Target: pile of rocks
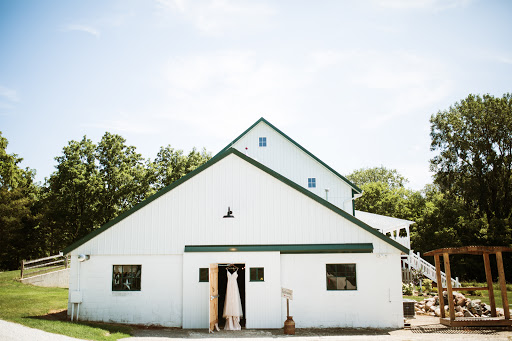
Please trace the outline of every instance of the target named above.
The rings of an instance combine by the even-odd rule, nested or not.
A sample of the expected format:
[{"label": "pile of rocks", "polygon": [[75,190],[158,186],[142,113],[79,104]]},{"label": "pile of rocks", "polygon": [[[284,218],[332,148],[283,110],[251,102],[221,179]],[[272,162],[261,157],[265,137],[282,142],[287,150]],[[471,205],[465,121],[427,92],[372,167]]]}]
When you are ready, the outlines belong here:
[{"label": "pile of rocks", "polygon": [[[455,312],[456,317],[491,317],[491,309],[490,305],[483,303],[480,299],[472,300],[457,292],[453,292],[453,296]],[[433,296],[435,297],[428,298],[423,301],[415,303],[415,308],[416,314],[425,314],[433,316],[441,316],[441,308],[439,305],[439,296]],[[444,302],[445,304],[444,309],[446,313],[445,316],[449,316],[448,313],[449,309],[447,297],[447,293],[445,290],[444,295]],[[497,316],[504,316],[503,309],[497,308]]]}]

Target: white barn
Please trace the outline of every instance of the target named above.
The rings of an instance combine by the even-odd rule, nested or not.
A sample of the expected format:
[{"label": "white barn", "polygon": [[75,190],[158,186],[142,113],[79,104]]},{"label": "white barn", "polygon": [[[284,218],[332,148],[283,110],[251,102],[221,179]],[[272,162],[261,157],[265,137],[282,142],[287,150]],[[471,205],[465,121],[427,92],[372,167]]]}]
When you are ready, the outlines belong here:
[{"label": "white barn", "polygon": [[[226,280],[225,265],[234,264],[240,269],[238,281],[244,314],[242,325],[248,328],[281,328],[286,318],[286,301],[281,298],[281,287],[294,290],[289,312],[298,327],[381,327],[398,328],[403,326],[400,258],[408,249],[355,217],[353,199],[362,191],[268,122],[261,118],[208,162],[64,250],[71,258],[69,314],[84,320],[154,325],[189,328],[209,328],[210,305],[215,303],[221,317]],[[207,280],[210,266],[219,269],[217,280]],[[218,288],[220,298],[211,300],[210,290]],[[229,207],[234,217],[225,219]]]}]

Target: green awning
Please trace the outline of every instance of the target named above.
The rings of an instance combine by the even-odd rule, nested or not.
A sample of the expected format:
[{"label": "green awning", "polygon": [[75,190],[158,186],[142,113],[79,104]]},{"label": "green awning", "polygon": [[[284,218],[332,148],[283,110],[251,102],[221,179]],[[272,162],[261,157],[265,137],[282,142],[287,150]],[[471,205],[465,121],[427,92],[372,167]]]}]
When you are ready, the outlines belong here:
[{"label": "green awning", "polygon": [[250,252],[273,251],[278,251],[282,254],[324,253],[373,253],[373,243],[352,243],[350,244],[291,244],[269,245],[189,245],[185,246],[185,252]]}]

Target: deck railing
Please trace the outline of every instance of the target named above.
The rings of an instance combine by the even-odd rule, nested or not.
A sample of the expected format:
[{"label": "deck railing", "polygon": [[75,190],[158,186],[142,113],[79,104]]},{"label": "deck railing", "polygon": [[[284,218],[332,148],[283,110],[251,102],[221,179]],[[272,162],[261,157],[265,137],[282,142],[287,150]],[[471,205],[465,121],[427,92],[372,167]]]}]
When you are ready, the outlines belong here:
[{"label": "deck railing", "polygon": [[[425,260],[421,257],[419,252],[415,253],[411,250],[410,254],[402,258],[404,267],[407,265],[410,269],[414,269],[418,271],[423,275],[428,278],[437,283],[436,270],[435,266],[434,266]],[[452,286],[455,288],[460,287],[460,283],[457,276],[455,279],[451,278]],[[446,288],[446,282],[447,278],[445,273],[441,271],[442,286]]]}]

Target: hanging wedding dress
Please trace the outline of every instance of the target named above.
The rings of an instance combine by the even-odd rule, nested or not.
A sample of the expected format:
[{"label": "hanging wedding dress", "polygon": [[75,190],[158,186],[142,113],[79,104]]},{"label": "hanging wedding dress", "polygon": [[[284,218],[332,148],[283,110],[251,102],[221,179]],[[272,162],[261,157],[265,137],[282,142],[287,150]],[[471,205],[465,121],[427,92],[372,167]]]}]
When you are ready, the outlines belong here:
[{"label": "hanging wedding dress", "polygon": [[225,330],[241,330],[240,319],[243,316],[242,307],[238,285],[237,280],[238,275],[237,271],[231,274],[228,270],[226,270],[228,279],[224,306],[223,317],[226,319]]}]

